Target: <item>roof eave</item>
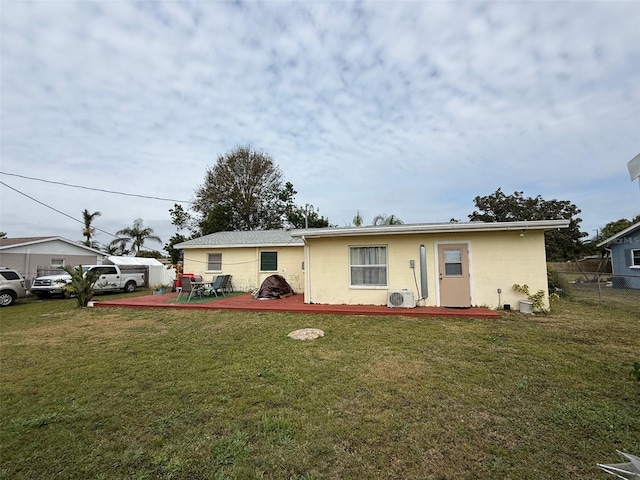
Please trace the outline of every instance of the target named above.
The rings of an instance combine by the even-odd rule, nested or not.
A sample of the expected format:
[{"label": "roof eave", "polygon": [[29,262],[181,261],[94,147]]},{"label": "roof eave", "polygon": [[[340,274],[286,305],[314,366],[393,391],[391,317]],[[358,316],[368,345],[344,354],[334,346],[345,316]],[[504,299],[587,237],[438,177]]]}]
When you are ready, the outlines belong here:
[{"label": "roof eave", "polygon": [[631,232],[637,228],[640,227],[640,222],[637,222],[626,229],[605,240],[601,242],[596,245],[598,247],[609,245],[619,238],[622,237]]},{"label": "roof eave", "polygon": [[531,230],[548,230],[569,227],[570,220],[541,220],[539,221],[497,222],[480,222],[458,223],[398,225],[394,226],[378,226],[299,230],[292,234],[293,237],[315,238],[349,236],[394,235],[421,234],[452,233],[489,232]]}]

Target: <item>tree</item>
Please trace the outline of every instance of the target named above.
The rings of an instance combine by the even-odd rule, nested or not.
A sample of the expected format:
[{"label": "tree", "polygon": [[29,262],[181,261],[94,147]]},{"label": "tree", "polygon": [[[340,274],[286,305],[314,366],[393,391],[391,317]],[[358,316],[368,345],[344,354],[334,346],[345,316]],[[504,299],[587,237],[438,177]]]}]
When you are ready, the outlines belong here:
[{"label": "tree", "polygon": [[7,233],[5,232],[0,232],[0,239],[4,239],[7,238]]},{"label": "tree", "polygon": [[293,205],[288,208],[287,215],[287,220],[291,227],[300,229],[305,228],[322,228],[330,226],[328,219],[319,215],[319,209],[314,208],[313,205],[308,205],[308,204],[303,207]]},{"label": "tree", "polygon": [[91,240],[95,232],[95,228],[91,225],[93,221],[96,217],[101,216],[101,212],[98,211],[91,213],[85,208],[82,213],[83,217],[84,224],[83,235],[85,238],[84,245],[91,247],[97,247],[97,243]]},{"label": "tree", "polygon": [[610,222],[605,225],[600,231],[596,242],[600,241],[605,240],[630,227],[636,223],[640,222],[640,214],[631,220],[625,219],[625,218]]},{"label": "tree", "polygon": [[357,211],[355,216],[354,216],[352,220],[353,226],[357,227],[361,227],[363,225],[364,221],[360,211]]},{"label": "tree", "polygon": [[[264,152],[255,150],[249,146],[239,146],[222,156],[218,157],[216,163],[206,172],[204,184],[197,189],[193,209],[201,215],[200,224],[207,226],[214,225],[217,230],[253,230],[282,228],[286,218],[287,200],[291,198],[291,193],[283,183],[282,172],[269,155]],[[216,222],[211,222],[209,216],[212,209],[216,211],[215,216]]]},{"label": "tree", "polygon": [[583,250],[581,239],[588,234],[580,231],[579,224],[583,219],[576,217],[581,211],[569,201],[553,200],[546,201],[539,195],[535,197],[524,197],[522,191],[517,191],[510,195],[505,195],[500,188],[492,194],[487,196],[475,196],[474,201],[477,210],[468,216],[471,221],[497,222],[520,221],[551,220],[565,219],[570,221],[569,228],[545,231],[545,240],[547,261],[564,261],[574,259],[581,255]]},{"label": "tree", "polygon": [[377,226],[380,225],[400,225],[405,223],[401,219],[394,215],[379,214],[374,217],[372,224]]},{"label": "tree", "polygon": [[177,264],[183,260],[184,250],[174,248],[174,245],[181,243],[187,240],[185,236],[179,233],[175,233],[170,239],[168,243],[164,247],[168,254],[171,259],[172,264]]},{"label": "tree", "polygon": [[125,256],[130,254],[130,250],[127,248],[129,240],[128,238],[121,238],[117,237],[108,244],[103,246],[102,251],[110,255],[114,255]]},{"label": "tree", "polygon": [[154,235],[154,230],[148,227],[144,228],[142,219],[138,218],[133,223],[132,227],[128,227],[118,231],[116,235],[120,236],[119,241],[131,242],[132,246],[132,250],[135,254],[139,253],[145,242],[149,240],[162,243],[161,239],[158,236]]},{"label": "tree", "polygon": [[65,266],[64,269],[71,277],[70,292],[76,296],[77,305],[81,308],[87,307],[88,303],[94,295],[94,286],[100,275],[99,269],[91,269],[84,272],[82,265],[78,265],[77,267]]}]

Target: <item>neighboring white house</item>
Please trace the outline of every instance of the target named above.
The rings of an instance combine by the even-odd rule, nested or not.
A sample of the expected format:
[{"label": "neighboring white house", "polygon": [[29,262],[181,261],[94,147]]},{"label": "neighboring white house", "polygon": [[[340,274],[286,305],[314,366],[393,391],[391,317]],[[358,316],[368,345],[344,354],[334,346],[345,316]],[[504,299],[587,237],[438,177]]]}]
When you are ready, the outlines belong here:
[{"label": "neighboring white house", "polygon": [[55,236],[48,237],[28,237],[0,239],[0,265],[15,269],[21,272],[29,284],[37,276],[39,268],[43,269],[60,268],[68,265],[73,266],[80,264],[89,265],[101,264],[106,255],[98,250],[64,238]]}]

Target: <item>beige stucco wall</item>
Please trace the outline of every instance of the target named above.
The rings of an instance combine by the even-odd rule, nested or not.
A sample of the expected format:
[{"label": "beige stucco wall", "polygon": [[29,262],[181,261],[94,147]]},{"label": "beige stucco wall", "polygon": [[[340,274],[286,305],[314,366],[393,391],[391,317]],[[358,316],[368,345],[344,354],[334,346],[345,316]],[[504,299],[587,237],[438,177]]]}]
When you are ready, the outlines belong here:
[{"label": "beige stucco wall", "polygon": [[[304,251],[302,246],[290,246],[286,247],[266,247],[262,248],[254,247],[203,249],[184,249],[184,272],[200,275],[206,280],[211,280],[216,276],[222,274],[231,274],[234,291],[252,291],[260,286],[265,278],[276,273],[283,276],[295,291],[302,293],[304,289],[304,274],[302,268],[304,257]],[[278,253],[278,272],[262,272],[259,270],[260,264],[260,256],[262,251]],[[206,271],[208,253],[222,253],[222,271]]]},{"label": "beige stucco wall", "polygon": [[[386,304],[388,290],[410,289],[417,300],[420,296],[420,244],[426,246],[428,296],[422,304],[430,306],[439,305],[439,277],[437,267],[437,245],[449,243],[466,243],[469,249],[471,300],[472,305],[497,308],[499,301],[497,289],[501,287],[500,304],[508,303],[517,310],[517,300],[524,297],[512,290],[513,283],[528,284],[532,292],[542,289],[546,292],[547,288],[544,236],[542,231],[527,231],[524,237],[518,232],[511,231],[494,233],[474,232],[475,233],[352,237],[308,239],[308,288],[305,294],[305,302],[324,304]],[[388,288],[350,288],[349,283],[349,246],[386,245],[388,254]],[[410,260],[415,260],[415,270],[410,268]]]}]

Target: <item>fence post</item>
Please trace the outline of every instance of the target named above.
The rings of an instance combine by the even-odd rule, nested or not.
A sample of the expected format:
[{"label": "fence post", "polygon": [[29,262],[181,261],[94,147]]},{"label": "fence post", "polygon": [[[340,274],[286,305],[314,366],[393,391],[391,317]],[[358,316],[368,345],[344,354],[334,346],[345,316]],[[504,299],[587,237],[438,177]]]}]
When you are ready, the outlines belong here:
[{"label": "fence post", "polygon": [[602,302],[602,295],[600,277],[600,273],[596,273],[597,279],[598,289],[599,303],[601,306]]}]

